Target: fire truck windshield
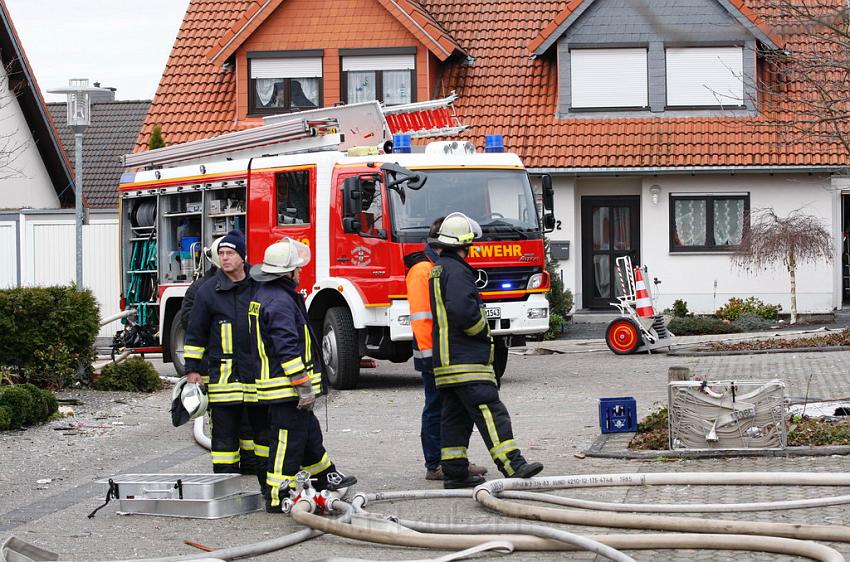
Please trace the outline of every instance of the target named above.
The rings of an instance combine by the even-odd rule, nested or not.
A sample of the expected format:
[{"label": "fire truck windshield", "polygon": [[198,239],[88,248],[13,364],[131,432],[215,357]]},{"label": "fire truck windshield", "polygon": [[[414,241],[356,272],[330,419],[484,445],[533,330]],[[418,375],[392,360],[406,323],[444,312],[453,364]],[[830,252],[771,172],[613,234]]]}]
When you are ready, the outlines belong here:
[{"label": "fire truck windshield", "polygon": [[540,239],[541,235],[533,193],[526,172],[518,170],[481,169],[459,169],[424,170],[428,177],[427,182],[420,190],[405,189],[406,199],[403,204],[397,192],[390,193],[393,228],[398,240],[404,242],[423,242],[432,223],[436,219],[457,211],[465,213],[481,225],[485,240],[524,239]]}]

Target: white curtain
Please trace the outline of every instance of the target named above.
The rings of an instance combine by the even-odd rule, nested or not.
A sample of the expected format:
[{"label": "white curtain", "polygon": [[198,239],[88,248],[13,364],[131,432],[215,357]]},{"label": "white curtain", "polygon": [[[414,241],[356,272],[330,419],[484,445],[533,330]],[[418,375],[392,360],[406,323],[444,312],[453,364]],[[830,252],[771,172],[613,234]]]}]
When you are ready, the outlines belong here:
[{"label": "white curtain", "polygon": [[319,107],[319,79],[315,78],[302,78],[294,79],[291,79],[291,100],[292,98],[291,106],[294,107],[304,108]]},{"label": "white curtain", "polygon": [[356,103],[370,101],[376,99],[375,81],[375,73],[371,71],[363,72],[348,72],[348,103]]},{"label": "white curtain", "polygon": [[274,79],[255,79],[255,88],[257,96],[261,106],[266,107],[270,106],[275,92],[275,84],[281,81]]},{"label": "white curtain", "polygon": [[713,204],[714,216],[714,237],[716,245],[738,245],[742,242],[744,217],[744,200],[740,199],[726,199],[724,200],[715,200]]},{"label": "white curtain", "polygon": [[674,245],[679,246],[706,246],[706,200],[675,200],[674,205],[675,229]]},{"label": "white curtain", "polygon": [[406,104],[411,102],[411,71],[384,71],[383,76],[383,97],[384,103],[388,106],[402,104]]}]

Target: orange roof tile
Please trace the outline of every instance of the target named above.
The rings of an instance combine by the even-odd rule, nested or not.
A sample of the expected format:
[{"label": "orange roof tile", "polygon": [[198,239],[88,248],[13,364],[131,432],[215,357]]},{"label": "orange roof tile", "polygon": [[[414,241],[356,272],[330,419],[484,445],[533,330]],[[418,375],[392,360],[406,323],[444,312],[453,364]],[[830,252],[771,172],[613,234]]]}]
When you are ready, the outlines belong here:
[{"label": "orange roof tile", "polygon": [[[415,0],[377,0],[406,27],[411,34],[422,42],[440,61],[444,61],[455,52],[464,53],[463,49],[439,23]],[[232,55],[244,42],[274,11],[284,0],[255,0],[248,4],[246,11],[213,45],[206,54],[210,62],[220,64]]]},{"label": "orange roof tile", "polygon": [[[475,60],[471,66],[452,59],[444,64],[436,98],[456,89],[461,98],[454,104],[461,121],[474,127],[467,137],[480,141],[484,133],[499,132],[505,135],[506,146],[520,155],[529,167],[561,169],[720,166],[843,166],[849,161],[846,150],[827,139],[799,139],[791,143],[772,122],[795,109],[785,104],[766,107],[760,116],[600,118],[558,119],[558,72],[556,58],[549,55],[531,59],[527,46],[579,0],[507,0],[497,3],[487,0],[376,0],[391,9],[421,7],[424,12],[410,13],[410,22],[427,22],[423,14],[432,18],[435,29],[442,29]],[[236,129],[236,89],[232,72],[224,73],[205,56],[221,37],[258,2],[254,0],[192,0],[136,148],[143,149],[153,124],[161,124],[167,143],[203,138]],[[760,6],[765,0],[730,0],[752,21],[762,25]],[[790,33],[782,37],[790,52],[816,48],[810,39]],[[802,92],[802,84],[793,81],[787,88]],[[332,4],[317,2],[317,12]]]}]

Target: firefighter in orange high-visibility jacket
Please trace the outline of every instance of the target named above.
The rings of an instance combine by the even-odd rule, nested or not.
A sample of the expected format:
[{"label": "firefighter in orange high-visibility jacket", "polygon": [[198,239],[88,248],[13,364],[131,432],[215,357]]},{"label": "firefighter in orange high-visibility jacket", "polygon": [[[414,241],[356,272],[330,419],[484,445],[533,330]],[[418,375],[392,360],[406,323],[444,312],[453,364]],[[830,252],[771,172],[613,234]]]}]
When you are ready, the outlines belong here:
[{"label": "firefighter in orange high-visibility jacket", "polygon": [[[439,257],[439,249],[427,243],[423,251],[410,254],[405,257],[405,264],[409,269],[406,278],[406,285],[410,316],[410,323],[413,333],[413,348],[414,368],[421,373],[424,389],[424,405],[422,410],[420,435],[426,470],[425,480],[443,480],[443,472],[440,463],[440,432],[442,404],[434,380],[432,357],[432,340],[433,322],[430,303],[429,280],[433,264]],[[443,221],[443,217],[439,217],[431,226],[428,237],[435,238]],[[486,474],[487,469],[470,463],[469,472],[480,476]]]},{"label": "firefighter in orange high-visibility jacket", "polygon": [[271,513],[281,513],[281,501],[289,497],[289,490],[295,487],[297,474],[301,471],[309,472],[316,490],[343,491],[356,482],[356,478],[339,473],[323,446],[323,437],[319,422],[313,412],[316,398],[326,391],[319,357],[321,346],[311,333],[303,297],[297,290],[300,268],[309,263],[311,256],[309,247],[290,238],[285,238],[266,248],[263,263],[252,268],[251,275],[259,284],[248,311],[251,334],[250,346],[258,374],[257,391],[259,402],[269,407],[270,443],[266,475],[270,493],[266,503],[266,510]]},{"label": "firefighter in orange high-visibility jacket", "polygon": [[484,482],[484,478],[470,472],[467,452],[473,424],[477,427],[495,464],[506,478],[527,478],[538,474],[543,468],[543,464],[526,462],[514,440],[509,413],[500,399],[493,367],[493,343],[482,300],[475,285],[476,271],[465,261],[474,239],[481,236],[481,227],[463,213],[452,213],[445,218],[435,238],[429,239],[429,243],[441,247],[442,251],[431,272],[430,281],[431,310],[433,317],[433,362],[436,385],[443,404],[441,430],[441,461],[445,488],[474,487]]},{"label": "firefighter in orange high-visibility jacket", "polygon": [[[217,248],[220,269],[207,281],[198,288],[191,314],[184,345],[186,377],[188,382],[206,382],[212,426],[211,451],[214,473],[240,473],[240,437],[244,409],[253,429],[254,453],[259,457],[268,456],[267,411],[257,403],[254,364],[250,349],[248,318],[248,308],[254,284],[247,272],[245,238],[239,230],[233,230],[221,239]],[[255,468],[261,488],[265,493],[265,473]]]}]

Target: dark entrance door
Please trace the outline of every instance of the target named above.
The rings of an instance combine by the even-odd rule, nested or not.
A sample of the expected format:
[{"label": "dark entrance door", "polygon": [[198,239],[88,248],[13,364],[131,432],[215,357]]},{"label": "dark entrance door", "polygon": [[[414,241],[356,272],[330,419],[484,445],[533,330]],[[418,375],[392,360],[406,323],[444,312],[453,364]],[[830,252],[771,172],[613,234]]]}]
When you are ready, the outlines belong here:
[{"label": "dark entrance door", "polygon": [[611,304],[621,292],[615,269],[615,259],[625,255],[630,255],[635,266],[639,265],[639,220],[639,196],[615,196],[601,197],[582,197],[582,264],[583,308],[609,309]]}]

